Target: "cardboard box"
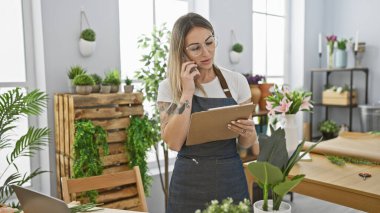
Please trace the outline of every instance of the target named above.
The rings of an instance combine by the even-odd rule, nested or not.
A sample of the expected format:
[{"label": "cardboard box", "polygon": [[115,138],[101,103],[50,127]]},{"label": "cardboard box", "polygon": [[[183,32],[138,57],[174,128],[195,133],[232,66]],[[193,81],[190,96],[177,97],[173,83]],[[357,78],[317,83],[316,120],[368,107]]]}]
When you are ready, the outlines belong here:
[{"label": "cardboard box", "polygon": [[[322,96],[322,104],[331,105],[348,106],[350,105],[350,101],[349,96],[350,92],[348,91],[347,91],[340,93],[330,90],[324,90]],[[353,90],[352,95],[352,105],[357,104],[357,91],[355,90]]]}]

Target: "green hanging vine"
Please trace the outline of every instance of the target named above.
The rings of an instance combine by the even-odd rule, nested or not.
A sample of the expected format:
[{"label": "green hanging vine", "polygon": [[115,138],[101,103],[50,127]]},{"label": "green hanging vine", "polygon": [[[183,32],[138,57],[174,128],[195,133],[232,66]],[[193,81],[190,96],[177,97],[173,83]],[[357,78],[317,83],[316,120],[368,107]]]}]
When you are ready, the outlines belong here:
[{"label": "green hanging vine", "polygon": [[126,131],[128,136],[125,143],[126,149],[130,160],[129,165],[131,168],[135,166],[139,166],[140,171],[143,183],[145,194],[149,196],[149,188],[151,185],[152,178],[148,174],[148,168],[146,160],[147,156],[147,152],[152,146],[154,144],[159,140],[157,137],[154,126],[147,116],[139,117],[131,117],[131,121],[129,126]]},{"label": "green hanging vine", "polygon": [[[99,126],[95,126],[90,120],[80,120],[75,122],[75,128],[74,151],[74,163],[73,167],[74,173],[73,178],[89,177],[92,176],[101,175],[103,171],[103,166],[102,162],[100,158],[99,149],[101,147],[105,155],[109,155],[109,149],[107,141],[107,132],[103,128]],[[98,192],[95,190],[91,191],[87,191],[84,196],[89,198],[90,202],[95,203]]]}]

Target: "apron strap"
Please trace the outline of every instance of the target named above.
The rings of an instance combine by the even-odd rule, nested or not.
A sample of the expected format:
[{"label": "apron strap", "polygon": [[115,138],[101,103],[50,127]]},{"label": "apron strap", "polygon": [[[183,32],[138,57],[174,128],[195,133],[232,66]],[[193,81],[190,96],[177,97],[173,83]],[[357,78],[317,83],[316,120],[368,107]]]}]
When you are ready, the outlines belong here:
[{"label": "apron strap", "polygon": [[218,78],[220,83],[223,90],[223,91],[228,98],[232,98],[232,96],[230,90],[224,77],[222,73],[219,68],[214,65],[214,69],[215,73]]}]

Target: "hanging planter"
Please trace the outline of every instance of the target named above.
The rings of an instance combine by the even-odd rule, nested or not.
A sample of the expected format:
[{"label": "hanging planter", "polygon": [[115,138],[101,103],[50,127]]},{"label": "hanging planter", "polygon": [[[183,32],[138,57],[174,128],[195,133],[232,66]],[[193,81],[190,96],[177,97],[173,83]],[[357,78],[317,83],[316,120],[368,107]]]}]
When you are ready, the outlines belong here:
[{"label": "hanging planter", "polygon": [[241,43],[237,42],[236,36],[233,30],[231,30],[232,43],[232,47],[230,52],[229,53],[230,62],[233,64],[236,64],[240,62],[241,53],[243,52],[243,45]]},{"label": "hanging planter", "polygon": [[[96,46],[96,35],[95,31],[91,28],[85,12],[83,11],[81,11],[81,33],[79,43],[79,48],[81,55],[87,57],[92,55],[95,50]],[[82,21],[83,17],[86,22],[88,26],[88,28],[84,29],[82,27]]]}]

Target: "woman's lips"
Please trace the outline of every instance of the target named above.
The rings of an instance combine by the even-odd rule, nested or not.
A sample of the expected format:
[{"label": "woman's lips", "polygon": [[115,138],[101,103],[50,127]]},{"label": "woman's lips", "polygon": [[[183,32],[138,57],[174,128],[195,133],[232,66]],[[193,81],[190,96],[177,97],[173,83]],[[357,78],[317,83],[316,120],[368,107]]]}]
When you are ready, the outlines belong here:
[{"label": "woman's lips", "polygon": [[211,59],[206,59],[208,60],[199,61],[203,64],[209,64],[211,61]]}]

